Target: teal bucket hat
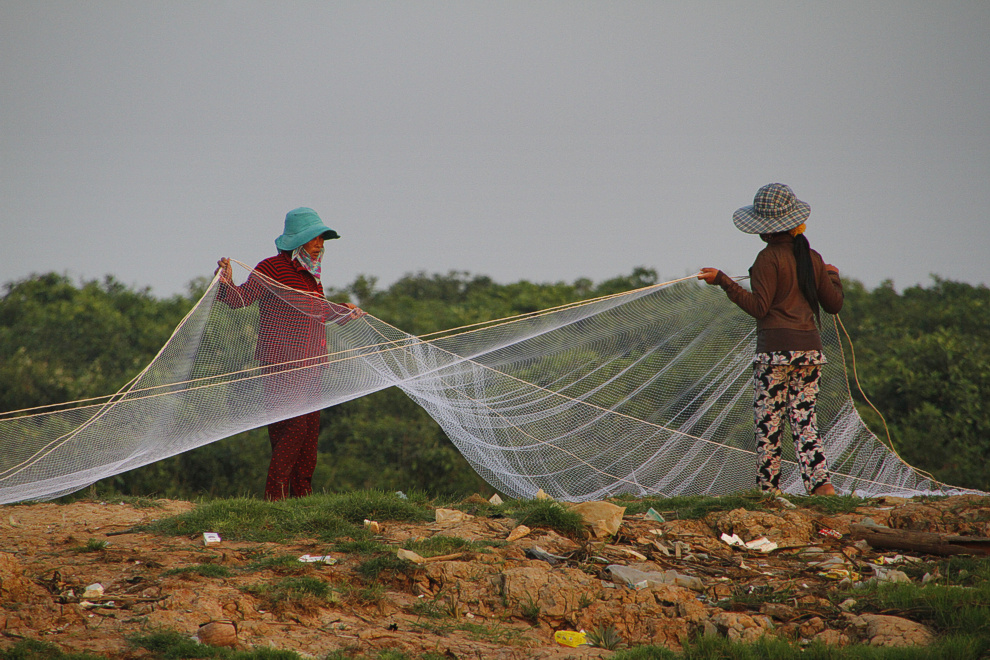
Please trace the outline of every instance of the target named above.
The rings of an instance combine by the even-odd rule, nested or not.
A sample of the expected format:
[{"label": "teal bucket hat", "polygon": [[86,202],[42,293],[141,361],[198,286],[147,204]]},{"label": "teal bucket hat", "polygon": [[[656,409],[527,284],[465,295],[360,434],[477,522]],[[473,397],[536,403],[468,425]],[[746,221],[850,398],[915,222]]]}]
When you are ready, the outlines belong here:
[{"label": "teal bucket hat", "polygon": [[322,235],[325,240],[340,238],[337,232],[327,227],[313,209],[305,207],[300,207],[290,211],[286,214],[283,234],[275,239],[276,249],[290,251],[296,249],[318,236]]}]

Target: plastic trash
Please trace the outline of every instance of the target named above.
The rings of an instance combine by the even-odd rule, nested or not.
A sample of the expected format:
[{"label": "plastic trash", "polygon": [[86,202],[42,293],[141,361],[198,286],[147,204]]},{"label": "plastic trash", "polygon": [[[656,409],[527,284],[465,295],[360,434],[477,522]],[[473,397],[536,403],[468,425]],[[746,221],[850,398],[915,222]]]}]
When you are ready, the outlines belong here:
[{"label": "plastic trash", "polygon": [[645,515],[646,518],[659,522],[666,522],[662,515],[651,507],[648,510]]},{"label": "plastic trash", "polygon": [[421,556],[414,552],[404,549],[397,549],[397,558],[405,560],[410,561],[414,563],[419,564],[425,563],[425,559]]},{"label": "plastic trash", "polygon": [[546,561],[552,565],[554,565],[566,561],[565,557],[552,554],[547,552],[538,546],[534,545],[529,548],[525,551],[526,556],[530,558]]},{"label": "plastic trash", "polygon": [[208,545],[217,544],[221,542],[221,538],[218,533],[210,532],[203,532],[203,541],[204,545]]},{"label": "plastic trash", "polygon": [[704,584],[700,578],[679,573],[671,569],[664,572],[654,571],[644,571],[626,566],[611,564],[605,569],[610,573],[614,581],[619,581],[627,586],[639,589],[661,585],[674,585],[700,592],[704,591]]},{"label": "plastic trash", "polygon": [[557,644],[568,647],[576,647],[587,644],[587,639],[585,631],[577,631],[561,630],[554,633],[554,639]]},{"label": "plastic trash", "polygon": [[86,599],[103,597],[104,593],[104,588],[102,584],[98,583],[94,583],[86,587],[82,595],[82,598]]},{"label": "plastic trash", "polygon": [[305,563],[322,563],[330,565],[337,563],[338,560],[329,555],[317,556],[313,556],[308,554],[304,554],[298,558],[298,561]]}]

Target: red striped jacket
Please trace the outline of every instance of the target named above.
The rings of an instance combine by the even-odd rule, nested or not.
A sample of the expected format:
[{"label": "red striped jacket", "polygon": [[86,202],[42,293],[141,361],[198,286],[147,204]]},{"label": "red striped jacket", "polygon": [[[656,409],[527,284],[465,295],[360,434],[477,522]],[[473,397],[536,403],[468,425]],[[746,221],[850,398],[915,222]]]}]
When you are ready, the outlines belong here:
[{"label": "red striped jacket", "polygon": [[344,318],[350,313],[350,309],[326,300],[320,282],[287,254],[279,253],[260,262],[243,285],[221,284],[216,298],[232,309],[247,307],[257,301],[259,306],[259,326],[255,358],[263,364],[276,364],[326,355],[326,321]]}]

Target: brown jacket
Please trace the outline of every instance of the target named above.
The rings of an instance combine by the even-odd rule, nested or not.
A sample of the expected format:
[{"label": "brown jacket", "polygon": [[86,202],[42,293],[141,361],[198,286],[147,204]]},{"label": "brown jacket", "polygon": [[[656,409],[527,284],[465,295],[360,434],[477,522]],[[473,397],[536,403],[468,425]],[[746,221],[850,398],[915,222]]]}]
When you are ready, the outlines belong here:
[{"label": "brown jacket", "polygon": [[[757,320],[757,352],[808,350],[822,350],[821,341],[814,315],[797,282],[796,262],[793,252],[793,237],[786,233],[772,235],[766,247],[759,253],[750,271],[752,292],[748,291],[719,270],[714,283],[722,287],[731,301]],[[820,307],[827,313],[837,314],[843,303],[843,291],[838,275],[827,271],[822,257],[812,249],[811,254]]]}]

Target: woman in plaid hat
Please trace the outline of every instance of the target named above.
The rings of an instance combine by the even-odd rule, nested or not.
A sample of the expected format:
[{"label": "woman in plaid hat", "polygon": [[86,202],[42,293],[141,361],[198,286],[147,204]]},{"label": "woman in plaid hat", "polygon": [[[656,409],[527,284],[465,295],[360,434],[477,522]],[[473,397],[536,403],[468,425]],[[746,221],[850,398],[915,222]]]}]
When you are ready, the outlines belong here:
[{"label": "woman in plaid hat", "polygon": [[757,339],[754,373],[755,398],[754,411],[758,469],[756,482],[763,491],[779,492],[783,412],[787,410],[803,481],[807,491],[814,495],[835,495],[834,489],[818,433],[815,408],[822,365],[826,363],[819,332],[821,308],[834,315],[842,308],[843,294],[837,268],[824,262],[821,256],[811,248],[804,234],[805,222],[810,215],[810,205],[797,199],[789,186],[776,182],[759,188],[752,205],[738,209],[733,215],[734,226],[746,233],[758,234],[767,245],[758,255],[750,271],[752,292],[746,290],[719,269],[703,267],[698,278],[723,289],[731,301],[757,320]]}]

